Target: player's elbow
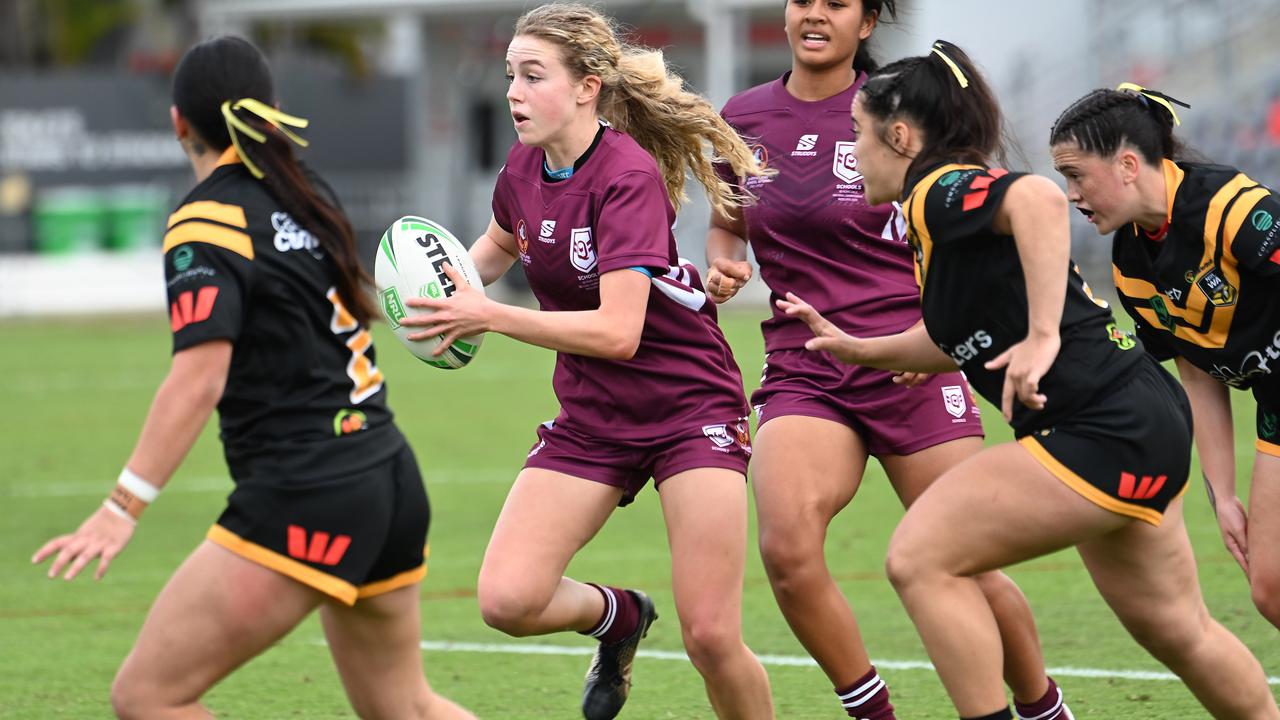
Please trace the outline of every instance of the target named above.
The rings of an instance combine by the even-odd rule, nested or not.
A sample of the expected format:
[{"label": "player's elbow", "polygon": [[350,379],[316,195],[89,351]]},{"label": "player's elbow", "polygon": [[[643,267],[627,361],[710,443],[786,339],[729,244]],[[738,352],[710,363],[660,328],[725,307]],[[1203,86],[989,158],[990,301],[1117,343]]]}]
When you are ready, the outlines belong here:
[{"label": "player's elbow", "polygon": [[640,332],[615,332],[606,337],[601,355],[607,359],[623,361],[632,360],[638,351],[640,343]]}]

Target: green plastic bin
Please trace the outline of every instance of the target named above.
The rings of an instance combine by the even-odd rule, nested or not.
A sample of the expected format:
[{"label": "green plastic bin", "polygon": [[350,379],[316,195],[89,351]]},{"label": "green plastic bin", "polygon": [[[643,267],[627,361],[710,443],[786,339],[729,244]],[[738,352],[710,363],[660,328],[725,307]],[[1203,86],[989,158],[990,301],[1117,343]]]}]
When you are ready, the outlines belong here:
[{"label": "green plastic bin", "polygon": [[40,253],[63,254],[96,248],[102,244],[105,230],[105,207],[101,194],[90,188],[68,187],[44,191],[38,195],[33,211],[36,250]]}]

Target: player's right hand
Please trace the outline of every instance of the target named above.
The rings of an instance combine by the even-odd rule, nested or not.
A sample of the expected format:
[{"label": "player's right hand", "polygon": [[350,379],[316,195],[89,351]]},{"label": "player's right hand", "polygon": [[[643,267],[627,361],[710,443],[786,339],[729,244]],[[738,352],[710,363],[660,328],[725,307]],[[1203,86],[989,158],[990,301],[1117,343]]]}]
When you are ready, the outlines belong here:
[{"label": "player's right hand", "polygon": [[73,534],[59,536],[49,541],[34,554],[32,563],[37,565],[56,552],[57,555],[48,572],[49,579],[57,577],[65,565],[67,569],[63,576],[64,580],[72,580],[95,558],[101,558],[94,578],[100,580],[105,574],[111,562],[126,547],[134,532],[135,526],[127,520],[111,512],[104,507],[99,507]]},{"label": "player's right hand", "polygon": [[708,270],[706,286],[708,294],[716,304],[725,302],[731,298],[751,279],[753,272],[752,265],[747,260],[735,261],[725,257],[715,258]]},{"label": "player's right hand", "polygon": [[1220,498],[1215,511],[1224,542],[1228,550],[1248,576],[1249,571],[1247,533],[1247,516],[1244,506],[1239,498],[1233,495],[1227,498]]},{"label": "player's right hand", "polygon": [[847,364],[860,364],[863,359],[862,349],[863,341],[844,332],[822,316],[816,309],[793,293],[787,291],[785,299],[777,299],[776,306],[789,316],[799,318],[809,327],[815,337],[805,342],[805,349],[812,352],[828,352],[838,360]]}]

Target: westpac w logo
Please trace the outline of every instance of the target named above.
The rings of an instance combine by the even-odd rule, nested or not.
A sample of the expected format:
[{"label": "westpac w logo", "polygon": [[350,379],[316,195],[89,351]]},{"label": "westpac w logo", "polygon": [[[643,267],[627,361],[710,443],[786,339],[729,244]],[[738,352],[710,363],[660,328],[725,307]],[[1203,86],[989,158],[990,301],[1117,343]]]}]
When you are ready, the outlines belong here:
[{"label": "westpac w logo", "polygon": [[1164,486],[1167,479],[1166,475],[1153,476],[1144,475],[1140,478],[1132,473],[1122,472],[1118,492],[1119,496],[1126,499],[1139,500],[1148,500],[1154,498]]},{"label": "westpac w logo", "polygon": [[311,533],[309,543],[307,530],[300,526],[291,524],[287,528],[287,549],[289,556],[299,560],[329,566],[338,565],[353,540],[350,535],[338,535],[332,538],[329,533],[321,531]]}]

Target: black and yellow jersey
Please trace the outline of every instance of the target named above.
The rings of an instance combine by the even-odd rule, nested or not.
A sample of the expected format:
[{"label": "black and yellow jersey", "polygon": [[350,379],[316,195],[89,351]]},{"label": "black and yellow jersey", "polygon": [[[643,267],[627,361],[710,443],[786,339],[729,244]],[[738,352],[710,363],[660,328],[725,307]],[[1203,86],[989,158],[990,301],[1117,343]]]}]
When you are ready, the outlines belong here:
[{"label": "black and yellow jersey", "polygon": [[1166,226],[1154,237],[1133,224],[1118,229],[1113,238],[1113,275],[1123,307],[1137,322],[1138,334],[1148,350],[1161,360],[1179,355],[1227,385],[1275,396],[1280,388],[1280,270],[1280,201],[1273,192],[1232,167],[1163,161],[1169,211]]},{"label": "black and yellow jersey", "polygon": [[[991,224],[1010,185],[1024,174],[972,165],[944,164],[912,179],[903,209],[908,225],[908,239],[916,254],[917,279],[921,287],[923,321],[932,340],[958,364],[978,393],[996,405],[1000,404],[1005,370],[987,370],[983,365],[1028,335],[1028,302],[1024,277],[1014,237],[994,232]],[[1056,361],[1038,385],[1047,398],[1046,407],[1038,412],[1016,402],[1012,425],[1017,436],[1049,428],[1082,407],[1137,365],[1142,358],[1135,337],[1117,329],[1107,305],[1094,299],[1075,266],[1063,268],[1070,275],[1060,328],[1061,347]]]},{"label": "black and yellow jersey", "polygon": [[[386,403],[382,373],[377,369],[371,334],[345,309],[334,288],[335,269],[314,236],[296,222],[229,150],[213,173],[193,189],[170,216],[164,242],[164,261],[174,353],[214,340],[229,340],[234,347],[224,394],[218,405],[222,441],[233,478],[254,475],[304,479],[349,473],[388,459],[404,445]],[[317,178],[313,179],[319,191],[329,192]]]}]

